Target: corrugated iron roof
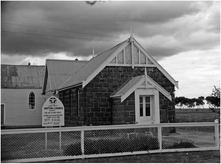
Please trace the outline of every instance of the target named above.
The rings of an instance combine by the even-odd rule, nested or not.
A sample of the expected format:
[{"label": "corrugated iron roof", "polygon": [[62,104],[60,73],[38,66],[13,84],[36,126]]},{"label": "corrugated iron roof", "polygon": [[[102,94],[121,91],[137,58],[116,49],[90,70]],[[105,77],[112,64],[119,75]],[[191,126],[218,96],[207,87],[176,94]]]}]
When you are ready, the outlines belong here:
[{"label": "corrugated iron roof", "polygon": [[47,59],[46,62],[47,69],[49,70],[49,74],[52,75],[74,75],[76,72],[77,71],[89,61],[70,60],[61,60],[51,59]]},{"label": "corrugated iron roof", "polygon": [[2,64],[1,67],[1,88],[42,88],[44,79],[45,70],[45,66],[41,66],[25,65],[8,65]]},{"label": "corrugated iron roof", "polygon": [[68,60],[61,60],[47,59],[46,62],[46,69],[47,69],[46,73],[48,73],[48,77],[46,80],[45,78],[46,82],[44,85],[45,89],[43,87],[43,94],[45,91],[54,90],[55,90],[59,88],[72,76],[82,67],[89,61]]},{"label": "corrugated iron roof", "polygon": [[62,87],[63,88],[64,88],[78,84],[87,79],[99,66],[107,60],[109,56],[110,56],[119,48],[127,42],[130,40],[128,39],[123,42],[122,42],[114,47],[100,54],[93,58],[83,67],[67,81]]}]

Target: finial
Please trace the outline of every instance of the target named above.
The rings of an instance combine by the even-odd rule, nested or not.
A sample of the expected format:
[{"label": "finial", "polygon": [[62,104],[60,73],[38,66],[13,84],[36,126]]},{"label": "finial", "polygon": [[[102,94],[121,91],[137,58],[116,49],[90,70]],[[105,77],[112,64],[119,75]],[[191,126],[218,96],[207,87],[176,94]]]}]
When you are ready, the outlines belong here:
[{"label": "finial", "polygon": [[131,24],[130,30],[130,34],[132,38],[133,34],[133,32],[132,34],[133,30],[133,26]]},{"label": "finial", "polygon": [[132,34],[133,30],[133,26],[131,24],[130,33],[131,36],[130,37],[130,42],[133,42],[133,32]]}]

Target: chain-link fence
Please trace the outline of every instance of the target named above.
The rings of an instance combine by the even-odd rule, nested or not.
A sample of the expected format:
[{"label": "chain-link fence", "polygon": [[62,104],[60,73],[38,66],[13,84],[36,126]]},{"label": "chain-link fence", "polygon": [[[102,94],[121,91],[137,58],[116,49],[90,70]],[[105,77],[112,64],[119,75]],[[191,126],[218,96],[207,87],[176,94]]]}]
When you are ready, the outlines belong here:
[{"label": "chain-link fence", "polygon": [[69,128],[53,128],[21,130],[2,130],[1,139],[1,158],[2,162],[31,161],[47,160],[60,159],[81,157],[83,158],[96,155],[97,157],[106,155],[113,156],[120,153],[123,155],[130,153],[136,154],[158,152],[165,152],[173,150],[179,151],[196,149],[199,150],[215,150],[219,149],[219,140],[218,123],[205,123],[204,125],[195,123],[191,124],[184,123],[182,124],[168,124],[146,125],[128,125],[106,126],[96,126]]}]

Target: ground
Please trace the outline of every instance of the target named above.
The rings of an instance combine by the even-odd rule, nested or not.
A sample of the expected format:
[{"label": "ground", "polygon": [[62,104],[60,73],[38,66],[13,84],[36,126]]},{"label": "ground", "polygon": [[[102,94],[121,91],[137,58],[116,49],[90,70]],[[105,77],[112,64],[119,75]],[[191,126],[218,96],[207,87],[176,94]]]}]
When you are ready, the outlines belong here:
[{"label": "ground", "polygon": [[131,156],[113,157],[99,158],[87,159],[69,160],[59,161],[55,161],[53,162],[60,163],[220,163],[220,151],[202,151],[198,152],[186,152],[168,153],[156,154],[136,155]]}]

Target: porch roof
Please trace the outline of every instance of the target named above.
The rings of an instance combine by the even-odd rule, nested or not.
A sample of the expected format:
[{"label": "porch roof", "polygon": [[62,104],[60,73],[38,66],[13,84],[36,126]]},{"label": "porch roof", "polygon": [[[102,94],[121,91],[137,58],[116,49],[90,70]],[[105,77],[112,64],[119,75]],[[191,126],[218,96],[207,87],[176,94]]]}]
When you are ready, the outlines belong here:
[{"label": "porch roof", "polygon": [[[172,98],[169,92],[167,91],[151,78],[150,76],[146,75],[146,78],[145,75],[140,76],[134,77],[125,83],[109,96],[112,97],[121,98],[121,102],[122,102],[132,93],[138,88],[141,87],[145,89],[145,87],[147,88],[146,89],[150,88],[154,88],[161,92],[161,93],[171,101],[172,101]],[[145,85],[142,85],[146,82],[147,83],[146,86]]]}]

